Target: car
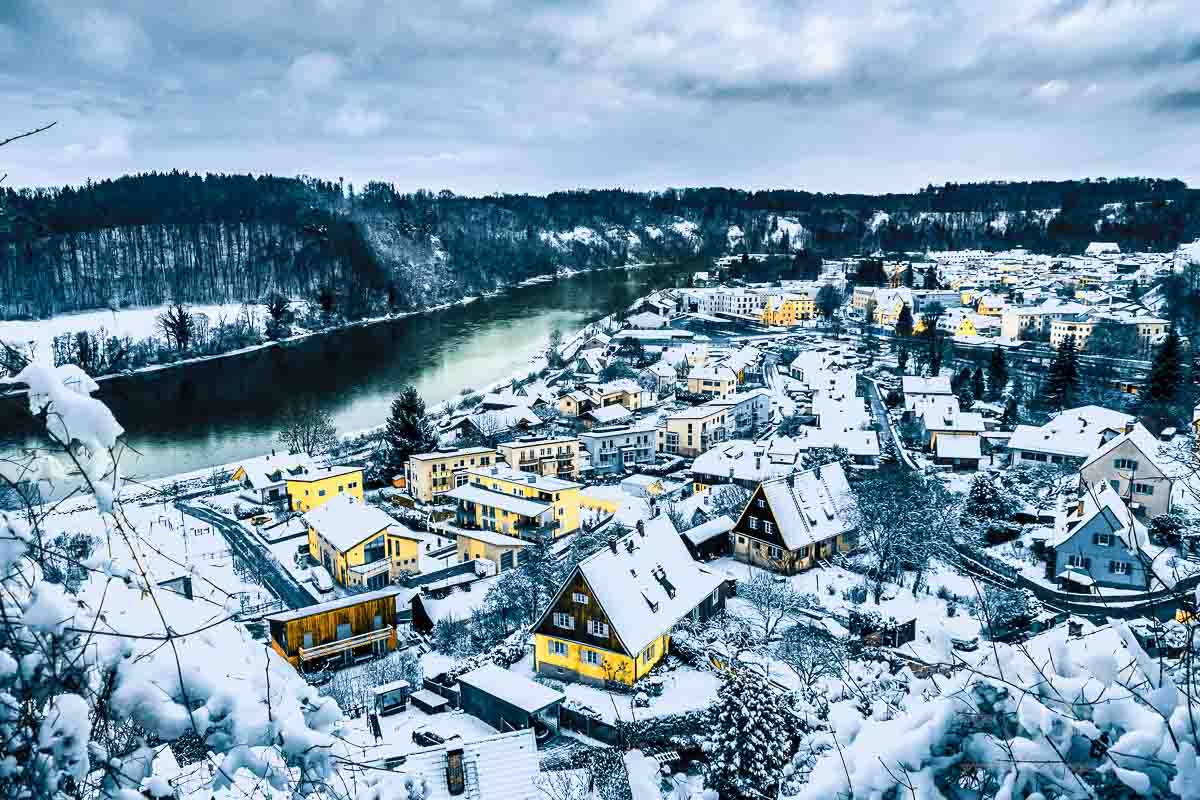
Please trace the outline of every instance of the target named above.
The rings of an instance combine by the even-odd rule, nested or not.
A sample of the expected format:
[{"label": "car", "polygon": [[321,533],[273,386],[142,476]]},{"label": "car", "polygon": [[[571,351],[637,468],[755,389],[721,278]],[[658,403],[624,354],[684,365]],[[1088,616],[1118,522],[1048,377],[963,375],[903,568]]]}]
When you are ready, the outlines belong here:
[{"label": "car", "polygon": [[319,593],[324,594],[331,593],[334,587],[330,573],[322,566],[316,566],[310,572],[309,578]]},{"label": "car", "polygon": [[951,644],[954,650],[969,652],[976,650],[979,646],[979,637],[975,637],[965,638],[951,637]]},{"label": "car", "polygon": [[271,516],[268,514],[259,514],[250,519],[251,524],[255,526],[261,526],[271,521]]}]

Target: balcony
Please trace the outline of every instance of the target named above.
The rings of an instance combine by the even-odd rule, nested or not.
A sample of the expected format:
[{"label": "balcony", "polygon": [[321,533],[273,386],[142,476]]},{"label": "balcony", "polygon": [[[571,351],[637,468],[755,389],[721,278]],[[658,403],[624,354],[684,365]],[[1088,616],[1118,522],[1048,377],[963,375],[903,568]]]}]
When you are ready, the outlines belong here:
[{"label": "balcony", "polygon": [[393,626],[385,626],[384,628],[344,639],[307,648],[301,647],[299,650],[301,663],[324,658],[389,639],[394,631]]},{"label": "balcony", "polygon": [[350,571],[359,576],[365,579],[388,571],[390,567],[390,562],[386,557],[361,565],[350,567]]}]

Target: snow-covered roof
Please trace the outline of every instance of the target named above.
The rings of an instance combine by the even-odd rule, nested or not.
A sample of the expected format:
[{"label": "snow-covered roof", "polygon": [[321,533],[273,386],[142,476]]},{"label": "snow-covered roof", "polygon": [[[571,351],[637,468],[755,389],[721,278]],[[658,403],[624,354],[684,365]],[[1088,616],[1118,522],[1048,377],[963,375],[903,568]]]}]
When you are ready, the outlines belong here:
[{"label": "snow-covered roof", "polygon": [[620,404],[614,404],[609,406],[594,408],[586,412],[583,416],[588,417],[596,422],[604,424],[618,422],[632,416],[630,411]]},{"label": "snow-covered roof", "polygon": [[683,532],[681,536],[688,540],[693,546],[698,546],[715,538],[728,534],[733,528],[735,524],[733,520],[726,515],[722,515]]},{"label": "snow-covered roof", "polygon": [[923,394],[946,395],[952,394],[951,384],[949,376],[922,377],[918,376],[903,376],[902,381],[902,390],[905,395],[914,394]]},{"label": "snow-covered roof", "polygon": [[1137,420],[1134,416],[1093,405],[1089,405],[1064,411],[1041,427],[1017,425],[1009,444],[1010,449],[1051,453],[1084,459],[1103,443],[1105,435],[1109,432],[1120,434],[1127,425]]},{"label": "snow-covered roof", "polygon": [[981,442],[978,436],[938,436],[936,446],[936,457],[941,458],[974,459],[978,460],[982,457],[981,450]]},{"label": "snow-covered roof", "polygon": [[524,547],[530,543],[524,540],[486,529],[463,529],[455,527],[447,526],[446,530],[452,533],[457,537],[463,537],[495,546],[508,547]]},{"label": "snow-covered roof", "polygon": [[[724,582],[724,577],[693,560],[667,516],[661,514],[644,523],[644,535],[633,531],[617,540],[614,547],[605,547],[581,562],[578,567],[627,652],[635,656],[689,613]],[[662,580],[655,576],[661,567]]]},{"label": "snow-covered roof", "polygon": [[[1084,487],[1078,501],[1064,509],[1056,516],[1055,533],[1051,545],[1058,548],[1068,541],[1094,518],[1102,515],[1106,520],[1108,531],[1116,535],[1131,553],[1143,552],[1149,543],[1148,530],[1133,514],[1113,487],[1106,482]],[[1155,554],[1149,553],[1151,559]]]},{"label": "snow-covered roof", "polygon": [[348,494],[342,494],[303,515],[305,522],[331,545],[340,551],[345,552],[369,537],[389,528],[395,529],[395,533],[414,539],[421,538],[377,507],[365,504]]},{"label": "snow-covered roof", "polygon": [[[535,800],[543,796],[537,784],[539,758],[534,731],[530,728],[495,735],[473,741],[452,740],[430,748],[404,753],[404,763],[387,770],[399,778],[406,774],[420,775],[428,788],[423,800],[456,800],[459,796],[481,800]],[[465,792],[452,796],[448,784],[448,751],[462,748]],[[395,796],[402,796],[405,792],[398,790]]]},{"label": "snow-covered roof", "polygon": [[482,447],[467,447],[469,448],[451,449],[434,451],[418,454],[413,454],[409,456],[410,459],[419,460],[432,460],[486,454],[494,453],[494,448]]},{"label": "snow-covered roof", "polygon": [[419,594],[415,600],[419,601],[426,614],[433,623],[446,619],[451,620],[468,620],[475,609],[482,607],[487,592],[503,575],[499,574],[494,576],[479,579],[468,584],[469,588],[451,591],[445,598],[434,598]]},{"label": "snow-covered roof", "polygon": [[537,517],[552,509],[552,505],[509,494],[490,490],[474,484],[464,484],[446,493],[445,496],[452,499],[475,503],[483,506],[496,508],[525,517]]},{"label": "snow-covered roof", "polygon": [[929,407],[925,407],[921,414],[924,426],[927,431],[973,433],[982,433],[985,428],[982,414],[969,412],[945,413],[933,413]]},{"label": "snow-covered roof", "polygon": [[724,364],[717,364],[715,365],[704,365],[695,367],[688,373],[688,380],[736,381],[736,375],[732,369]]},{"label": "snow-covered roof", "polygon": [[412,596],[416,594],[417,590],[395,586],[358,594],[350,595],[342,598],[287,611],[265,617],[266,621],[286,623],[290,621],[345,608],[371,601],[393,596],[397,597],[397,609],[403,608],[407,606]]},{"label": "snow-covered roof", "polygon": [[794,471],[799,453],[799,447],[783,445],[784,440],[771,440],[760,442],[746,440],[732,440],[718,444],[696,457],[691,469],[692,474],[727,477],[744,481],[759,481],[785,475]]},{"label": "snow-covered roof", "polygon": [[305,455],[283,455],[273,456],[269,455],[242,462],[234,473],[243,472],[245,481],[249,482],[250,486],[257,490],[286,483],[289,478],[294,479],[314,470],[311,460]]},{"label": "snow-covered roof", "polygon": [[335,465],[323,469],[311,470],[303,474],[286,476],[288,481],[309,482],[315,482],[330,478],[351,474],[362,471],[362,467],[350,465]]},{"label": "snow-covered roof", "polygon": [[853,528],[851,509],[855,504],[841,464],[832,463],[788,477],[764,482],[762,488],[784,542],[790,550],[832,538]]},{"label": "snow-covered roof", "polygon": [[459,676],[458,682],[472,687],[528,713],[532,714],[566,698],[563,693],[551,689],[524,676],[500,667],[494,663],[485,665]]},{"label": "snow-covered roof", "polygon": [[489,466],[483,466],[470,469],[467,474],[473,478],[495,478],[511,482],[530,485],[547,492],[555,492],[580,487],[579,483],[571,481],[524,471],[515,468],[507,464],[502,463]]},{"label": "snow-covered roof", "polygon": [[1128,442],[1135,446],[1158,471],[1168,478],[1180,477],[1190,471],[1185,464],[1180,464],[1178,460],[1172,457],[1171,449],[1168,444],[1157,439],[1142,424],[1136,423],[1130,431],[1099,446],[1083,465],[1081,470],[1106,457],[1124,443]]}]

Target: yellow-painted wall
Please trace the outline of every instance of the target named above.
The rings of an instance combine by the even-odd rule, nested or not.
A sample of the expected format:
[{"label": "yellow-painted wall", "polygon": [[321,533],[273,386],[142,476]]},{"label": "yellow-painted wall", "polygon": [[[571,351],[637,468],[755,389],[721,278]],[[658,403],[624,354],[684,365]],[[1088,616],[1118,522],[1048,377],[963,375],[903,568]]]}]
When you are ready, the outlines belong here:
[{"label": "yellow-painted wall", "polygon": [[389,571],[393,577],[402,571],[419,572],[419,542],[410,538],[391,534],[385,529],[367,536],[360,542],[345,552],[340,551],[326,540],[314,528],[308,527],[308,542],[310,557],[324,565],[323,552],[328,552],[333,566],[331,577],[341,585],[354,585],[348,569],[365,563],[365,550],[368,544],[377,540],[380,535],[385,536],[385,556],[390,559]]},{"label": "yellow-painted wall", "polygon": [[364,499],[363,490],[363,470],[354,470],[343,474],[315,480],[288,479],[287,485],[290,509],[304,513],[318,507],[341,494],[349,494],[361,503]]},{"label": "yellow-painted wall", "polygon": [[[645,676],[665,655],[669,648],[670,635],[665,633],[656,638],[636,659],[608,650],[578,643],[570,640],[539,634],[535,635],[535,665],[545,663],[571,671],[582,677],[600,681],[611,680],[631,685],[637,680]],[[564,657],[550,653],[550,644],[552,640],[566,644],[568,651]],[[601,665],[593,665],[586,662],[583,655],[583,650],[592,650],[600,653]],[[647,659],[642,656],[651,650],[654,654]]]},{"label": "yellow-painted wall", "polygon": [[[578,529],[580,525],[580,488],[576,486],[549,492],[553,499],[549,501],[540,501],[540,494],[544,491],[535,485],[520,481],[512,481],[497,476],[474,474],[472,478],[472,484],[504,494],[552,504],[555,509],[555,518],[559,523],[555,538]],[[494,516],[497,521],[516,522],[519,516],[497,509]],[[483,528],[483,507],[477,503],[475,525]]]}]

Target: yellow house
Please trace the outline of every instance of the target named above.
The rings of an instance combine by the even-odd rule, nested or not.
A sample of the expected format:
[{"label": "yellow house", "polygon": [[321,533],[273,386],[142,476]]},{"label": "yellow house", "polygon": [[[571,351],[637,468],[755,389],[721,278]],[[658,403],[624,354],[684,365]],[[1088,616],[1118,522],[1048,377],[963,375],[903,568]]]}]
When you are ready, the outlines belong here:
[{"label": "yellow house", "polygon": [[579,437],[525,437],[499,444],[497,448],[499,454],[509,466],[525,472],[532,472],[544,476],[573,480],[578,478],[581,443]]},{"label": "yellow house", "polygon": [[339,584],[353,588],[380,589],[404,573],[420,573],[419,557],[422,538],[393,519],[382,510],[366,504],[348,494],[342,494],[303,515],[308,531],[309,554],[322,565]]},{"label": "yellow house", "polygon": [[[938,319],[938,329],[950,336],[974,336],[978,333],[974,322],[966,311],[959,309],[951,309]],[[924,331],[925,327],[923,317],[919,324],[920,330],[914,325],[914,331],[919,333]]]},{"label": "yellow house", "polygon": [[579,563],[569,575],[533,630],[535,635],[535,671],[546,676],[603,686],[611,681],[631,685],[651,671],[668,654],[672,628],[685,619],[705,621],[724,609],[724,577],[693,560],[666,515],[658,516]]},{"label": "yellow house", "polygon": [[493,531],[526,539],[536,539],[546,536],[557,538],[577,530],[580,524],[580,484],[516,470],[506,465],[495,465],[489,468],[467,471],[468,482],[446,494],[457,502],[456,523],[459,528]]},{"label": "yellow house", "polygon": [[1007,305],[1006,299],[1003,296],[989,293],[981,296],[978,303],[977,311],[980,315],[1001,317]]},{"label": "yellow house", "polygon": [[459,561],[464,562],[472,560],[486,559],[496,564],[498,573],[520,566],[520,550],[528,546],[528,542],[521,539],[487,530],[477,530],[457,529],[452,532],[456,534]]},{"label": "yellow house", "polygon": [[705,404],[668,416],[657,432],[657,448],[659,452],[694,458],[725,439],[727,428],[727,415],[731,408],[727,405],[715,405]]},{"label": "yellow house", "polygon": [[470,469],[489,466],[496,460],[497,452],[494,448],[473,447],[450,450],[442,450],[411,456],[406,464],[406,482],[410,495],[421,502],[433,502],[436,497],[452,489],[466,481],[465,472]]},{"label": "yellow house", "polygon": [[287,493],[291,510],[303,513],[317,508],[343,494],[350,496],[361,502],[363,501],[363,472],[361,468],[349,466],[336,466],[321,470],[315,470],[296,476],[287,476]]},{"label": "yellow house", "polygon": [[735,394],[738,383],[737,374],[730,368],[722,364],[695,367],[688,373],[688,392],[697,395],[705,395],[715,399],[727,399]]},{"label": "yellow house", "polygon": [[767,297],[759,320],[764,324],[774,326],[791,326],[804,321],[814,319],[816,315],[815,293],[807,292],[802,293],[778,295]]}]

